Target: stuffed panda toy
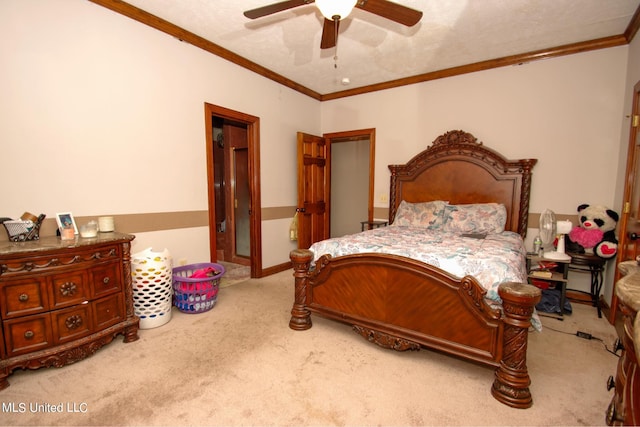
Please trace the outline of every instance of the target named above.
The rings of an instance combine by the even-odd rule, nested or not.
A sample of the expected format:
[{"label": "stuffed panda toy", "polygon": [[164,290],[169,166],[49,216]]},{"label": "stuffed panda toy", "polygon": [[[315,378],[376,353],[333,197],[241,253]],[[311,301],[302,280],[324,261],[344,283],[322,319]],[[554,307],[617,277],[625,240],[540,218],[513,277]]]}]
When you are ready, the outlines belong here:
[{"label": "stuffed panda toy", "polygon": [[579,225],[575,226],[568,235],[567,247],[567,251],[571,252],[593,254],[605,259],[613,258],[617,254],[618,242],[615,235],[616,226],[619,219],[618,213],[604,206],[596,205],[583,204],[577,207]]}]

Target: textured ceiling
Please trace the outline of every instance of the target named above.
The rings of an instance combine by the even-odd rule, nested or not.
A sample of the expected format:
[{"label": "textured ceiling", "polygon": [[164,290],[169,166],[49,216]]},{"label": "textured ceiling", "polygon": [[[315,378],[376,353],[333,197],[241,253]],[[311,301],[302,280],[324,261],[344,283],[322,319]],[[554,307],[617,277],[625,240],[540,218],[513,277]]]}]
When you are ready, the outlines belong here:
[{"label": "textured ceiling", "polygon": [[[125,0],[130,4],[214,43],[302,86],[323,95],[485,61],[623,34],[631,22],[640,0],[395,0],[403,5],[423,11],[423,19],[415,26],[409,28],[356,8],[341,24],[336,61],[334,49],[320,50],[323,17],[313,3],[256,20],[245,19],[243,11],[273,3],[279,0]],[[343,78],[349,78],[350,84],[344,85]]]}]

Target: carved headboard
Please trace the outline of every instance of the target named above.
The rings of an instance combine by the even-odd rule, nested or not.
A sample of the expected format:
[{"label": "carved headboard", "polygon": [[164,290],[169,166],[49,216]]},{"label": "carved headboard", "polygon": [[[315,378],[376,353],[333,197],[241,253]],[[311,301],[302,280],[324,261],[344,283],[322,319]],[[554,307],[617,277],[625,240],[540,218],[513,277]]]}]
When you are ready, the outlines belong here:
[{"label": "carved headboard", "polygon": [[454,130],[437,137],[430,146],[403,165],[388,165],[391,172],[389,223],[393,222],[398,206],[402,200],[413,203],[436,200],[444,200],[452,204],[488,203],[493,202],[505,204],[507,212],[506,230],[517,232],[524,238],[526,234],[528,217],[532,169],[537,162],[537,159],[508,160],[500,154],[486,147],[471,134],[460,130]]}]

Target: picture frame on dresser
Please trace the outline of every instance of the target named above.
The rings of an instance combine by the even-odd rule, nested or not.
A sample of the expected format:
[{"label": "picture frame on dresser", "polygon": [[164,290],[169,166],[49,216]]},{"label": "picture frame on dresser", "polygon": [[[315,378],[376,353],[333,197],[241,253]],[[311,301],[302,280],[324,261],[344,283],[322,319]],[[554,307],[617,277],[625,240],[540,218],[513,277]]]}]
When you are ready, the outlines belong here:
[{"label": "picture frame on dresser", "polygon": [[59,229],[61,230],[69,225],[73,226],[75,236],[78,234],[78,229],[74,218],[72,212],[64,212],[62,213],[56,213],[56,221]]}]

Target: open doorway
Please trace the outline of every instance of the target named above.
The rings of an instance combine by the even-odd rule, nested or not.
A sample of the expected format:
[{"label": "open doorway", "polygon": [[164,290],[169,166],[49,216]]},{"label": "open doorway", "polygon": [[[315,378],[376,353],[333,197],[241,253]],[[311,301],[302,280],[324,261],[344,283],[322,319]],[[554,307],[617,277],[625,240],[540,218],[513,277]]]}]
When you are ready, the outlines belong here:
[{"label": "open doorway", "polygon": [[362,223],[371,221],[370,216],[369,202],[370,194],[370,168],[371,162],[370,141],[368,135],[363,135],[358,137],[342,138],[331,138],[331,172],[330,219],[330,237],[339,237],[359,232],[363,229]]},{"label": "open doorway", "polygon": [[249,220],[250,202],[250,192],[248,174],[248,164],[247,125],[245,124],[214,116],[212,122],[214,143],[213,148],[216,240],[217,260],[247,266],[251,266],[250,241],[250,224]]},{"label": "open doorway", "polygon": [[261,245],[261,236],[259,146],[259,118],[210,104],[205,104],[209,214],[210,255],[211,260],[233,268],[242,266],[250,268],[250,277],[262,277]]}]

